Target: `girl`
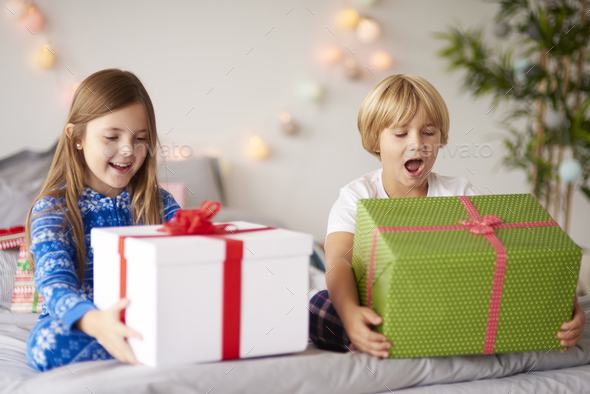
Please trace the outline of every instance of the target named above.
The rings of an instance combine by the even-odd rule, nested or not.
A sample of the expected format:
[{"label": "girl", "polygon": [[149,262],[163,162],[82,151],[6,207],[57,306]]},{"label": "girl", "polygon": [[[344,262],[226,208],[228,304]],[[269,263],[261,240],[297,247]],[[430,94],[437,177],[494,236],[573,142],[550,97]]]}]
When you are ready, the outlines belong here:
[{"label": "girl", "polygon": [[102,227],[159,224],[172,218],[179,207],[171,194],[159,187],[156,175],[157,167],[156,158],[145,153],[159,143],[152,103],[143,85],[134,74],[116,69],[109,69],[95,73],[82,82],[76,91],[65,128],[62,134],[47,178],[27,217],[27,242],[31,266],[35,267],[35,285],[44,298],[41,314],[27,341],[27,362],[36,369],[45,371],[55,367],[81,361],[115,358],[126,363],[138,363],[125,339],[129,337],[141,338],[140,334],[130,329],[119,320],[120,312],[128,306],[128,300],[122,299],[106,311],[98,311],[93,303],[93,251],[90,247],[90,230],[94,227]]}]

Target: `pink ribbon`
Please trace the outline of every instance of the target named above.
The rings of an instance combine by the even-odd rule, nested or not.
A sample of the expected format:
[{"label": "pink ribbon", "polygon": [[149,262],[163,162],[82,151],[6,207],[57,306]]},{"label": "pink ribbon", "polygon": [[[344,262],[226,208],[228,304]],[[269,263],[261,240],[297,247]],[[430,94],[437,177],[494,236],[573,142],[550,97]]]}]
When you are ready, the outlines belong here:
[{"label": "pink ribbon", "polygon": [[499,228],[514,228],[556,226],[559,224],[554,221],[527,222],[515,223],[502,223],[502,219],[493,215],[486,215],[482,218],[468,196],[460,196],[459,198],[469,215],[469,221],[457,221],[460,225],[429,226],[378,227],[374,229],[369,269],[367,291],[367,306],[371,306],[371,300],[375,253],[379,233],[394,232],[417,232],[469,230],[472,234],[484,235],[493,247],[496,254],[496,262],[491,295],[483,354],[493,354],[496,338],[507,258],[506,249],[493,230]]}]

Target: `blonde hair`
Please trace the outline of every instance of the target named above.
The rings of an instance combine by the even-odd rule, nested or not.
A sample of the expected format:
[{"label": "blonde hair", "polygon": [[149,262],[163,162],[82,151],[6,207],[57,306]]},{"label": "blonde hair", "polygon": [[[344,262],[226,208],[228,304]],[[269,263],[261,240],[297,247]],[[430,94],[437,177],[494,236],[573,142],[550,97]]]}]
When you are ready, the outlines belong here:
[{"label": "blonde hair", "polygon": [[[64,231],[72,230],[76,245],[78,265],[78,282],[82,283],[86,262],[86,248],[83,222],[77,201],[84,188],[84,176],[89,170],[85,161],[83,151],[76,149],[74,144],[84,138],[87,124],[92,120],[133,104],[139,103],[144,106],[147,116],[147,146],[155,147],[159,145],[153,106],[148,94],[140,80],[131,72],[114,69],[107,69],[95,73],[86,78],[76,90],[66,123],[74,124],[71,138],[67,135],[64,127],[46,180],[29,211],[26,222],[26,241],[29,251],[28,257],[32,268],[34,265],[34,256],[30,253],[31,241],[30,227],[32,219],[31,215],[34,204],[42,198],[53,197],[59,202],[61,198],[65,198],[65,203],[39,212],[36,216],[59,209],[65,216],[63,227]],[[146,154],[144,162],[127,186],[127,190],[132,199],[131,204],[132,224],[159,224],[163,221],[164,213],[160,190],[157,179],[157,165],[156,158]]]},{"label": "blonde hair", "polygon": [[367,96],[361,106],[358,116],[358,126],[364,149],[380,159],[380,154],[374,150],[378,148],[381,132],[387,128],[393,128],[405,125],[410,122],[421,105],[434,123],[441,132],[441,146],[447,145],[450,122],[447,106],[438,91],[427,81],[422,77],[411,75],[398,74],[387,77],[377,84]]}]

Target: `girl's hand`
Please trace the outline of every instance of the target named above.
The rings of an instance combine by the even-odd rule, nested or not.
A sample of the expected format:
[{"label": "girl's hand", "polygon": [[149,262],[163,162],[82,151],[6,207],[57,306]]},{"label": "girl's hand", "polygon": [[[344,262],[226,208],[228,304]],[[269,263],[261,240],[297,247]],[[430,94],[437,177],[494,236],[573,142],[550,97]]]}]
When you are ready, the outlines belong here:
[{"label": "girl's hand", "polygon": [[355,305],[350,307],[346,312],[346,321],[343,321],[347,333],[352,343],[350,348],[356,349],[376,357],[389,357],[389,353],[387,349],[391,348],[391,344],[387,340],[386,336],[371,329],[369,325],[378,325],[382,323],[382,318],[374,311],[367,307]]},{"label": "girl's hand", "polygon": [[578,343],[582,336],[582,334],[586,321],[585,314],[578,301],[577,296],[575,299],[573,317],[571,321],[563,323],[561,327],[562,331],[558,332],[557,336],[561,339],[560,344],[562,346],[567,346],[567,349],[560,351],[563,353],[568,350],[572,348]]},{"label": "girl's hand", "polygon": [[125,338],[132,337],[142,339],[141,335],[128,327],[120,321],[120,314],[129,304],[129,300],[124,298],[105,311],[93,310],[89,311],[76,323],[81,331],[93,337],[106,349],[108,353],[121,362],[136,365],[140,364],[134,355]]}]

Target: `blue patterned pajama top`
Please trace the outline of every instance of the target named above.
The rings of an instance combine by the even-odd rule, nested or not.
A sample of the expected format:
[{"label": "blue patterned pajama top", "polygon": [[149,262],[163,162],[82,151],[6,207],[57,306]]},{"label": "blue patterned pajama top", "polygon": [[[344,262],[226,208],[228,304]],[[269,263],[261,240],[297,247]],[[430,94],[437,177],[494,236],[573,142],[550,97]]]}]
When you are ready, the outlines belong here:
[{"label": "blue patterned pajama top", "polygon": [[[96,340],[79,330],[74,324],[88,311],[96,308],[93,302],[93,251],[90,245],[90,230],[95,227],[131,226],[132,222],[130,207],[131,199],[127,189],[114,198],[107,197],[86,186],[77,201],[83,219],[86,248],[86,263],[83,281],[78,285],[78,264],[76,255],[77,251],[73,232],[61,229],[66,217],[59,209],[36,217],[31,221],[31,251],[35,258],[35,286],[44,299],[41,314],[27,341],[27,360],[30,365],[42,371],[76,362],[113,358]],[[168,191],[161,189],[165,220],[169,221],[180,207]],[[32,212],[32,216],[57,204],[56,198],[46,197],[35,203]]]}]

